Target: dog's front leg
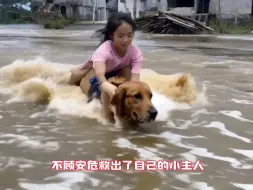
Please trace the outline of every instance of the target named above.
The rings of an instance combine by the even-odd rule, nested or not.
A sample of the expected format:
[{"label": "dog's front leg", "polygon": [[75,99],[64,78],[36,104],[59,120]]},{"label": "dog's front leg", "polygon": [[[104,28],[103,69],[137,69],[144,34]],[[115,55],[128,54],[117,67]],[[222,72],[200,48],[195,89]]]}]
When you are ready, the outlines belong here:
[{"label": "dog's front leg", "polygon": [[110,109],[110,101],[109,96],[105,93],[102,92],[101,94],[102,106],[102,114],[104,118],[108,121],[113,124],[115,124],[115,121],[114,114]]}]

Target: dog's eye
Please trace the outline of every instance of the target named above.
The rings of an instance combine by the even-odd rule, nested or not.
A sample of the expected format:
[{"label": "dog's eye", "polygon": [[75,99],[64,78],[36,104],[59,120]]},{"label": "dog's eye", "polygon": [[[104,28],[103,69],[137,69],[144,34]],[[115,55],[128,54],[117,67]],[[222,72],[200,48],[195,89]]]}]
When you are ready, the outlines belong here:
[{"label": "dog's eye", "polygon": [[137,99],[141,99],[142,97],[140,93],[136,94],[133,96]]}]

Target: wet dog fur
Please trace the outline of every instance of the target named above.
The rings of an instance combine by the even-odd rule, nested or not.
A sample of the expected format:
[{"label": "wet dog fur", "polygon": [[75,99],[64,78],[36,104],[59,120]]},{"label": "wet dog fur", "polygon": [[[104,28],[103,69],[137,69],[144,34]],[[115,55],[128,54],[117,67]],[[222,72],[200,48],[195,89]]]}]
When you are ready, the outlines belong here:
[{"label": "wet dog fur", "polygon": [[102,91],[101,96],[106,96],[105,101],[109,101],[110,107],[106,108],[105,106],[103,109],[103,113],[105,117],[109,122],[114,124],[116,121],[116,117],[120,123],[124,124],[128,124],[134,126],[141,124],[149,123],[155,120],[158,113],[157,109],[154,106],[151,101],[152,97],[152,92],[150,88],[146,83],[139,81],[127,81],[124,77],[112,77],[107,81],[118,87],[114,95],[111,99],[105,94]]}]

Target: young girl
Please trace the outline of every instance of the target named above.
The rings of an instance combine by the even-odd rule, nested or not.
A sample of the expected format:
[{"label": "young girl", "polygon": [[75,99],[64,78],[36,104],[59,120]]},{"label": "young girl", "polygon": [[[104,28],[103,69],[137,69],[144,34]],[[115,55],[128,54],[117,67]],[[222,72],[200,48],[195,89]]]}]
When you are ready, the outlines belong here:
[{"label": "young girl", "polygon": [[135,23],[130,14],[119,12],[118,13],[112,14],[109,18],[105,28],[103,30],[104,37],[99,47],[88,60],[84,64],[77,68],[72,70],[70,84],[75,85],[81,81],[83,77],[87,74],[90,69],[94,69],[94,72],[100,86],[100,89],[108,94],[110,98],[112,97],[116,88],[117,87],[107,81],[106,74],[115,73],[118,75],[124,76],[127,80],[139,80],[139,76],[142,65],[143,58],[142,53],[138,47],[131,43],[134,35],[135,29]]}]

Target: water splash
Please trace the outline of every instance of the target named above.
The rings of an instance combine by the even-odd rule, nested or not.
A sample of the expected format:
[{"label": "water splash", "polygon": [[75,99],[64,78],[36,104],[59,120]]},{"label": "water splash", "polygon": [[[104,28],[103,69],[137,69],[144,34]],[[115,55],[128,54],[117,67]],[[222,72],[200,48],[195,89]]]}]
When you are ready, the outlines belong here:
[{"label": "water splash", "polygon": [[[45,116],[52,113],[66,115],[96,119],[100,122],[104,122],[101,116],[101,106],[98,101],[94,101],[89,104],[87,102],[86,104],[87,98],[81,91],[79,87],[68,85],[71,69],[76,65],[55,63],[46,60],[42,57],[35,57],[37,58],[25,60],[17,60],[10,64],[5,66],[0,69],[0,76],[2,83],[0,86],[1,91],[12,95],[6,103],[11,104],[18,102],[48,103],[47,109],[43,112],[35,113],[30,117],[36,117]],[[157,120],[161,121],[165,121],[168,119],[170,111],[176,109],[188,109],[192,108],[188,102],[195,101],[203,103],[204,101],[204,97],[203,92],[197,93],[194,79],[189,75],[185,75],[186,85],[187,85],[183,91],[178,87],[176,85],[179,79],[184,74],[178,73],[174,75],[161,75],[149,69],[144,69],[141,74],[141,80],[149,84],[154,94],[152,101],[158,110]]]}]

